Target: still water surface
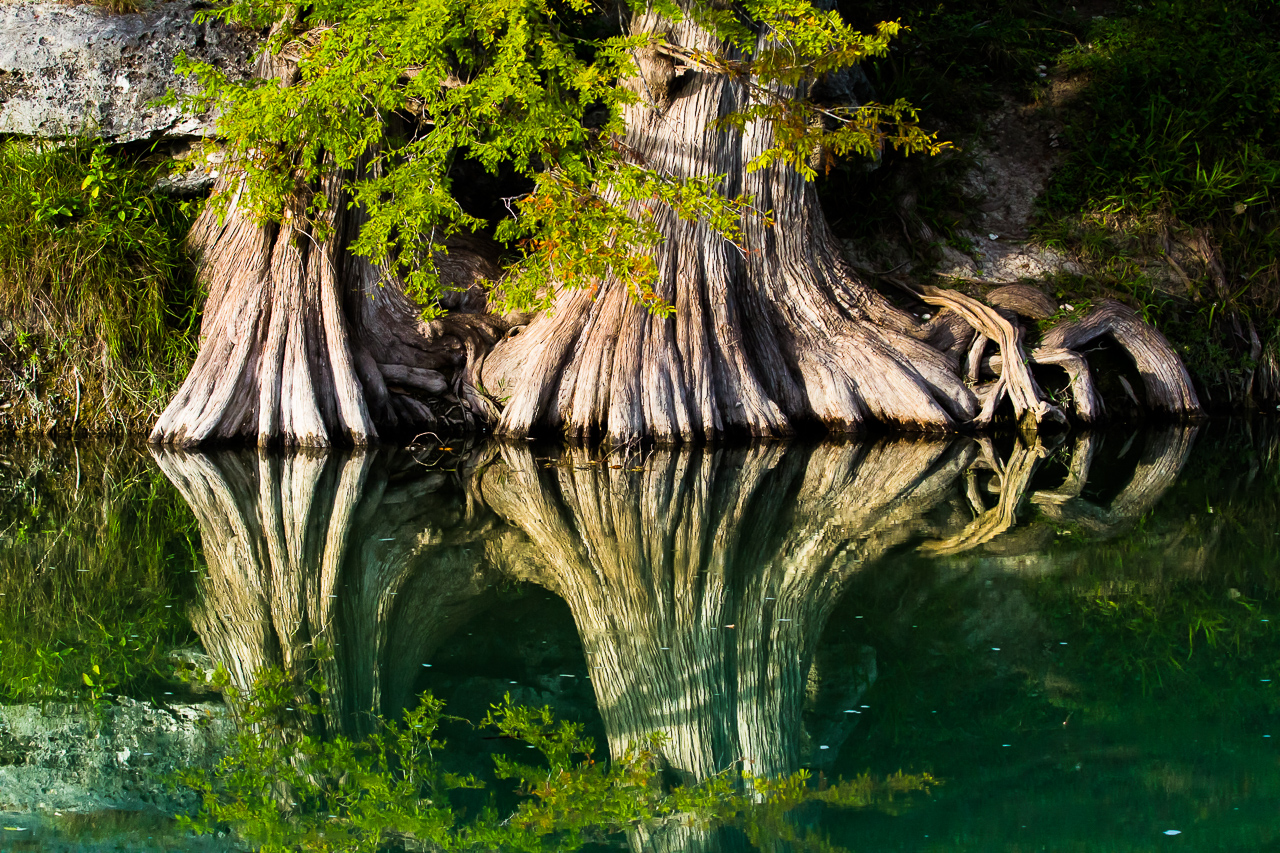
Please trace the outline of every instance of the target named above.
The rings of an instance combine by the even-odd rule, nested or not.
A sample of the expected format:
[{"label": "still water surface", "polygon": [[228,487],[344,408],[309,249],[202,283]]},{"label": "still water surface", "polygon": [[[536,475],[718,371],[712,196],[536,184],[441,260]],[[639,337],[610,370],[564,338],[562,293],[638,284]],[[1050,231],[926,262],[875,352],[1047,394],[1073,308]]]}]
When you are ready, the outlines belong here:
[{"label": "still water surface", "polygon": [[[793,819],[851,850],[1266,850],[1280,846],[1280,431],[1275,423],[1231,421],[1191,428],[1095,433],[1040,444],[1006,439],[766,445],[606,454],[544,446],[463,445],[333,455],[182,454],[119,446],[27,446],[0,453],[0,697],[11,707],[70,700],[101,710],[122,694],[174,708],[210,701],[176,672],[206,654],[242,687],[264,666],[299,672],[319,666],[334,693],[325,732],[363,736],[431,690],[457,716],[475,720],[504,695],[585,724],[605,757],[649,732],[663,731],[670,780],[694,781],[738,767],[768,776],[810,767],[816,779],[927,771],[942,784],[871,810],[805,809]],[[180,835],[140,823],[85,839],[50,815],[86,806],[46,801],[42,822],[7,813],[0,849],[132,849],[146,834],[158,850],[187,847]],[[448,730],[450,763],[481,774],[504,744],[459,723]],[[12,772],[37,760],[0,723],[0,809],[36,808],[11,790]],[[742,849],[741,837],[716,832],[648,840],[653,849]],[[317,640],[334,652],[317,663]]]}]

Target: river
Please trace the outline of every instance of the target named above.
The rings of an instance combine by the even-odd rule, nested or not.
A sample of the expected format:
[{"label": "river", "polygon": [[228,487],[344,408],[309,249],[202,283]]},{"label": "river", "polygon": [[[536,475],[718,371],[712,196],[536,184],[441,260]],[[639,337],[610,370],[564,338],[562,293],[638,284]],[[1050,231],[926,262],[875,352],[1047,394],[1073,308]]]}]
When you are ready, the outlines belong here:
[{"label": "river", "polygon": [[[864,773],[881,780],[900,771],[929,783],[852,809],[811,802],[788,812],[773,839],[730,826],[647,826],[606,840],[639,850],[805,849],[787,833],[853,850],[1262,850],[1280,842],[1280,424],[1238,419],[1037,439],[1002,437],[591,451],[554,445],[459,442],[341,454],[177,453],[131,444],[22,443],[0,451],[0,850],[223,850],[234,838],[194,837],[167,816],[196,809],[196,798],[167,782],[175,771],[211,768],[235,743],[236,702],[265,668],[324,681],[323,708],[301,722],[316,738],[366,738],[431,692],[453,717],[476,721],[505,696],[581,725],[603,760],[660,731],[662,779],[670,786],[729,776],[777,777],[807,768],[814,790]],[[512,739],[448,718],[444,764],[489,779],[494,756],[511,755]]]}]

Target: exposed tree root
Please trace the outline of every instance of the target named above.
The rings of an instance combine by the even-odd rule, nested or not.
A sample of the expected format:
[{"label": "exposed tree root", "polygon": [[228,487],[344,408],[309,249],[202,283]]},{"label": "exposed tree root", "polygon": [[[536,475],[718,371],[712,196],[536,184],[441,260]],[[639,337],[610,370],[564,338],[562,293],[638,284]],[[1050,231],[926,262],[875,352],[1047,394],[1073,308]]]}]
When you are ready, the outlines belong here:
[{"label": "exposed tree root", "polygon": [[[635,203],[633,216],[652,216],[665,239],[653,250],[660,275],[654,293],[676,309],[673,318],[652,314],[616,279],[560,292],[551,311],[512,331],[504,319],[483,312],[483,298],[465,297],[446,318],[426,325],[393,279],[345,250],[362,221],[360,210],[348,210],[342,182],[355,176],[331,173],[314,188],[329,200],[320,231],[296,214],[279,225],[258,225],[233,202],[225,221],[206,211],[193,232],[211,294],[205,309],[200,353],[186,381],[152,431],[151,441],[184,448],[229,438],[290,445],[368,444],[391,432],[414,434],[447,423],[469,430],[493,423],[508,437],[560,432],[576,440],[677,442],[737,435],[777,438],[811,426],[837,434],[861,433],[875,423],[930,433],[990,425],[1006,398],[1024,429],[1066,423],[1065,413],[1040,389],[1030,365],[1062,367],[1070,378],[1072,413],[1087,424],[1103,417],[1102,403],[1080,348],[1106,334],[1130,354],[1145,382],[1147,408],[1181,417],[1200,411],[1187,372],[1162,336],[1118,303],[1104,302],[1083,319],[1057,325],[1028,356],[1019,315],[1044,320],[1056,310],[1047,296],[1027,286],[1000,288],[987,304],[957,292],[925,287],[921,299],[946,310],[924,327],[856,277],[828,228],[813,187],[788,166],[747,169],[774,141],[767,123],[750,124],[743,132],[715,129],[715,119],[757,97],[741,81],[685,67],[679,83],[647,78],[645,88],[662,96],[627,107],[625,149],[648,168],[675,178],[716,179],[728,195],[748,194],[775,222],[748,216],[736,245],[705,225]],[[721,47],[690,18],[673,24],[649,12],[632,22],[637,31],[662,29],[671,45],[714,52]],[[473,245],[454,247],[445,278],[464,290],[499,274],[491,259]],[[288,62],[276,62],[269,73],[287,81]],[[1259,382],[1273,382],[1266,367]],[[653,74],[676,74],[664,65]]]}]

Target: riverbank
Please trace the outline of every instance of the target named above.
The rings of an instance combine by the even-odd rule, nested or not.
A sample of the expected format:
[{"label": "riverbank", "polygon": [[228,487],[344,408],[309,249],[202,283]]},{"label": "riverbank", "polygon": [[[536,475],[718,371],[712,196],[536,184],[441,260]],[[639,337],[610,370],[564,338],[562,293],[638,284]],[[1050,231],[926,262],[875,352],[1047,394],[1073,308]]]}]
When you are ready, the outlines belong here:
[{"label": "riverbank", "polygon": [[[1211,10],[1183,0],[1146,5],[1104,1],[1067,7],[1044,0],[1020,0],[993,11],[977,2],[909,3],[846,0],[841,11],[859,26],[899,16],[910,28],[887,58],[867,65],[866,96],[887,102],[903,96],[920,108],[922,122],[956,144],[951,152],[932,159],[885,157],[872,169],[864,161],[838,165],[821,179],[827,214],[860,274],[922,318],[931,310],[908,294],[937,283],[980,297],[1001,284],[1030,282],[1046,293],[1066,318],[1102,298],[1120,300],[1162,331],[1184,359],[1204,407],[1216,413],[1280,408],[1280,221],[1273,189],[1280,177],[1280,65],[1268,47],[1280,36],[1280,16],[1263,3],[1236,0]],[[3,144],[0,196],[0,433],[65,435],[145,433],[175,391],[195,355],[202,297],[182,241],[198,203],[154,191],[155,183],[175,164],[132,143],[79,143],[54,150],[12,138]],[[1113,417],[1129,417],[1141,393],[1122,354],[1113,351],[1098,378]]]}]

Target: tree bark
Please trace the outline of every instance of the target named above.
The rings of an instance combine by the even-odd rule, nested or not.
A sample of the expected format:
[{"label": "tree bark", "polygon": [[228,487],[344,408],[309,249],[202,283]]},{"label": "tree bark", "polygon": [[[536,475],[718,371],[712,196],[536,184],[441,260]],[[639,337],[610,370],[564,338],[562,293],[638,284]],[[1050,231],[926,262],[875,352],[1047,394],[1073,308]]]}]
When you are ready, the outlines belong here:
[{"label": "tree bark", "polygon": [[[770,125],[753,122],[742,131],[714,129],[715,120],[746,106],[762,92],[741,80],[678,64],[667,55],[643,50],[638,78],[628,82],[642,99],[625,109],[626,134],[620,145],[632,161],[671,178],[718,178],[726,196],[748,195],[776,224],[749,215],[738,245],[654,202],[662,242],[653,250],[660,275],[655,294],[676,308],[673,318],[653,315],[613,279],[559,292],[551,311],[510,332],[505,319],[484,313],[482,298],[434,323],[424,323],[395,280],[345,250],[363,215],[348,208],[343,184],[360,176],[332,171],[307,191],[323,194],[329,205],[320,223],[302,222],[301,207],[279,224],[259,224],[244,215],[235,197],[224,220],[207,210],[192,231],[208,293],[197,362],[150,435],[152,442],[186,448],[232,438],[300,446],[365,445],[389,435],[495,423],[510,438],[561,430],[576,440],[713,439],[727,435],[784,436],[811,425],[837,434],[862,432],[872,421],[926,432],[989,424],[1006,395],[1019,418],[1034,423],[1063,419],[1026,371],[1021,326],[984,307],[934,294],[953,309],[943,321],[922,326],[856,277],[828,227],[813,186],[785,164],[749,171],[746,165],[773,145]],[[1070,373],[1077,418],[1090,422],[1102,417],[1084,357],[1067,346],[1101,330],[1114,335],[1140,363],[1152,409],[1193,415],[1200,408],[1177,356],[1152,329],[1111,309],[1107,322],[1074,324],[1031,358]],[[634,17],[634,32],[665,32],[668,42],[684,52],[729,53],[689,15],[676,24],[649,12]],[[997,342],[1010,372],[976,394],[962,378],[961,359],[976,330],[980,360],[985,336]],[[465,290],[500,273],[474,242],[450,251],[443,278]],[[297,71],[289,60],[266,55],[258,74],[289,86]],[[772,98],[803,98],[808,87],[773,86]],[[502,413],[479,386],[508,401]],[[627,212],[644,217],[650,206],[636,201]]]},{"label": "tree bark", "polygon": [[[467,294],[445,302],[461,309],[428,324],[393,275],[346,251],[363,222],[363,211],[349,208],[344,185],[359,174],[331,168],[311,191],[324,196],[326,208],[316,221],[306,221],[303,204],[296,199],[281,223],[261,223],[242,209],[243,185],[228,164],[229,173],[219,177],[216,191],[233,193],[224,217],[208,205],[194,224],[189,243],[199,258],[199,276],[210,293],[204,305],[198,356],[179,391],[162,414],[149,437],[152,443],[185,448],[234,439],[292,446],[368,445],[384,434],[409,434],[445,427],[474,428],[496,416],[491,404],[476,391],[470,367],[506,331],[506,320],[484,312],[479,288],[499,275],[495,250],[476,239],[457,239],[441,262],[441,281]],[[296,73],[293,63],[264,54],[258,74],[288,86]]]},{"label": "tree bark", "polygon": [[[856,277],[827,225],[813,186],[788,166],[776,165],[750,172],[746,164],[773,144],[771,127],[755,122],[743,132],[715,130],[715,120],[746,105],[754,95],[743,81],[641,57],[641,78],[632,84],[643,100],[625,110],[627,132],[622,146],[638,163],[676,178],[724,176],[725,195],[749,194],[758,209],[771,211],[776,224],[768,229],[759,218],[746,218],[741,250],[701,223],[689,223],[661,206],[655,215],[665,239],[653,250],[661,276],[655,294],[676,307],[671,319],[649,314],[616,279],[599,283],[599,289],[565,289],[558,294],[553,311],[532,321],[519,335],[499,343],[482,368],[485,385],[510,395],[497,431],[515,438],[542,431],[563,431],[575,439],[606,438],[616,443],[646,437],[669,441],[730,435],[784,436],[806,425],[820,425],[831,433],[857,433],[875,421],[915,430],[942,431],[973,422],[987,424],[1004,394],[1012,396],[1017,414],[1038,421],[1063,419],[1028,375],[1003,377],[986,408],[961,378],[959,353],[935,337],[941,325],[922,326]],[[1151,404],[1184,416],[1200,409],[1176,355],[1165,345],[1143,373],[1181,379],[1181,386],[1165,385]],[[726,48],[687,17],[676,24],[649,13],[635,18],[633,32],[660,31],[683,51],[724,53]],[[1100,417],[1083,358],[1055,343],[1043,361],[1067,367],[1081,401],[1076,410],[1087,421]],[[1003,360],[1025,372],[1019,325],[1001,321],[997,330]],[[988,308],[983,316],[964,316],[979,332],[996,314]],[[775,90],[779,98],[804,96],[801,88]],[[1148,346],[1131,349],[1137,356],[1155,352]],[[1134,331],[1110,326],[1117,337]],[[628,212],[644,215],[638,202]]]},{"label": "tree bark", "polygon": [[[617,442],[648,436],[660,439],[709,438],[736,433],[760,436],[786,436],[805,423],[817,422],[838,433],[859,431],[872,420],[942,431],[975,415],[978,405],[945,355],[918,340],[913,320],[854,277],[824,219],[813,187],[792,169],[776,165],[748,173],[745,164],[772,145],[772,130],[757,122],[742,132],[713,130],[714,120],[747,104],[751,96],[744,83],[716,74],[654,62],[642,63],[643,79],[633,82],[643,101],[627,108],[624,147],[638,163],[676,178],[724,176],[725,195],[750,194],[759,209],[773,211],[774,228],[751,216],[746,219],[741,250],[701,223],[688,223],[663,207],[654,216],[666,239],[653,251],[661,274],[655,293],[676,308],[669,320],[649,313],[617,280],[603,282],[596,299],[585,289],[561,291],[553,311],[534,320],[520,335],[499,344],[484,365],[485,387],[510,387],[512,395],[499,423],[500,433],[518,438],[536,430],[565,430],[575,438],[606,437]],[[633,21],[633,32],[663,30],[671,43],[687,50],[723,52],[723,46],[688,18],[676,24],[646,13]],[[803,91],[784,90],[780,97],[801,96]],[[644,215],[639,203],[628,212]]]}]

